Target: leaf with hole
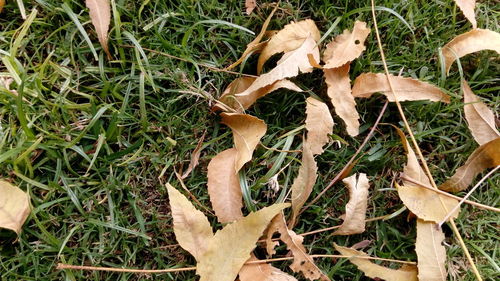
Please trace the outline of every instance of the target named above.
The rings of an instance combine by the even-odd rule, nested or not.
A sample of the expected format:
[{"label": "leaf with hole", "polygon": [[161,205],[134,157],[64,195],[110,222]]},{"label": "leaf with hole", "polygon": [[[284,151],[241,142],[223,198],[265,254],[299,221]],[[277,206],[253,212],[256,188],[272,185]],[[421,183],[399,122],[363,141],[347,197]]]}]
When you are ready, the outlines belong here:
[{"label": "leaf with hole", "polygon": [[329,142],[330,138],[329,136],[333,131],[334,122],[327,105],[324,103],[312,97],[306,98],[306,116],[305,127],[307,131],[306,143],[309,147],[313,155],[322,154],[324,150],[323,147],[325,145]]},{"label": "leaf with hole", "polygon": [[364,45],[365,40],[370,33],[370,31],[365,22],[356,21],[352,32],[346,29],[342,34],[338,36],[326,46],[323,58],[325,63],[324,68],[337,68],[342,66],[349,62],[350,62],[359,57],[366,48]]}]

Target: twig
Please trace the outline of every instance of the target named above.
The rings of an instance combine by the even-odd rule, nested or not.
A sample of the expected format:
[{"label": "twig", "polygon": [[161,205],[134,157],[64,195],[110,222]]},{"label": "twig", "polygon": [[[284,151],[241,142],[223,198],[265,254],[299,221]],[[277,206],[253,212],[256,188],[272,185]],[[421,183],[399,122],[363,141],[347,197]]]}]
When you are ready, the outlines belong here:
[{"label": "twig", "polygon": [[184,183],[184,182],[181,176],[175,169],[175,166],[174,169],[174,173],[176,177],[181,185],[181,186],[189,195],[193,201],[194,201],[201,207],[206,211],[213,216],[215,216],[215,214],[208,208],[201,203],[191,192]]}]

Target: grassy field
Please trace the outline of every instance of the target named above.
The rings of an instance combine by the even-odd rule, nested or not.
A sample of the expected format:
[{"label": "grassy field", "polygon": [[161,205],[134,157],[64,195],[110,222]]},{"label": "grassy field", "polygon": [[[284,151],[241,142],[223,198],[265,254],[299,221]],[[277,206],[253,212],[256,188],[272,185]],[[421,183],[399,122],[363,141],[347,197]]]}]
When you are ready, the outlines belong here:
[{"label": "grassy field", "polygon": [[[24,83],[10,85],[17,90],[17,98],[0,83],[0,178],[8,179],[30,194],[33,210],[18,240],[12,232],[0,231],[0,280],[198,280],[193,272],[158,275],[140,275],[99,272],[59,271],[54,268],[60,262],[81,265],[159,269],[194,266],[195,260],[175,244],[166,190],[162,183],[168,182],[181,188],[174,172],[187,169],[192,151],[205,131],[206,135],[199,165],[184,183],[206,207],[211,208],[206,187],[206,167],[212,156],[232,145],[231,133],[210,110],[212,102],[237,75],[215,71],[200,64],[223,68],[236,60],[254,37],[245,28],[257,33],[273,6],[260,1],[260,7],[250,16],[244,15],[244,1],[187,0],[181,1],[138,1],[112,0],[113,14],[110,35],[110,48],[114,59],[109,61],[100,47],[83,1],[24,0],[27,16],[36,8],[37,13],[21,41],[23,19],[15,1],[8,1],[0,17],[0,77],[10,77],[14,71]],[[481,52],[461,59],[462,73],[454,66],[449,77],[444,76],[440,65],[438,48],[471,27],[452,0],[430,1],[399,1],[379,0],[377,16],[390,71],[438,85],[453,97],[450,104],[419,102],[404,103],[405,112],[438,183],[451,176],[477,146],[465,122],[460,90],[460,76],[466,78],[474,91],[497,113],[500,107],[499,61],[493,52]],[[261,142],[267,147],[295,150],[301,145],[302,131],[295,132],[294,137],[277,138],[303,125],[306,99],[311,93],[324,97],[326,88],[320,71],[293,79],[306,93],[279,90],[261,100],[248,112],[266,121],[269,130]],[[371,182],[368,217],[390,214],[403,207],[391,183],[406,161],[398,136],[390,126],[380,125],[353,171],[367,173]],[[389,220],[369,223],[365,233],[346,237],[332,236],[330,232],[307,236],[304,243],[314,254],[335,254],[332,244],[349,245],[368,239],[373,242],[364,250],[373,256],[414,261],[415,221],[407,220],[408,210]],[[291,21],[313,18],[323,34],[339,19],[325,42],[352,26],[355,20],[363,20],[373,27],[368,1],[282,1],[269,29],[280,29]],[[500,279],[498,215],[464,205],[457,224],[485,281]],[[343,144],[332,143],[323,155],[317,158],[320,173],[313,197],[343,168],[373,124],[385,100],[379,96],[357,102],[362,124],[360,137],[349,138],[340,119],[336,118],[335,137]],[[278,179],[281,185],[288,189],[299,168],[298,153],[282,153],[259,146],[251,163],[247,164],[244,175],[253,201],[257,208],[271,204],[278,198],[265,184],[273,174],[268,166],[278,169],[292,163]],[[340,224],[348,194],[343,184],[338,184],[301,216],[295,231],[300,233]],[[475,280],[462,251],[450,229],[445,226],[449,280]],[[346,260],[320,259],[317,263],[332,280],[366,280],[362,273]],[[383,72],[373,31],[363,55],[351,65],[351,80],[364,71]],[[499,31],[499,2],[485,0],[476,4],[478,27]],[[499,175],[489,179],[473,196],[473,200],[492,206],[500,206]],[[396,107],[391,104],[381,121],[402,127]],[[256,57],[252,57],[238,71],[255,75]],[[181,57],[184,61],[167,57],[149,49]],[[273,263],[287,272],[289,262]],[[207,213],[214,227],[218,227],[215,217]],[[278,254],[287,254],[282,245]]]}]

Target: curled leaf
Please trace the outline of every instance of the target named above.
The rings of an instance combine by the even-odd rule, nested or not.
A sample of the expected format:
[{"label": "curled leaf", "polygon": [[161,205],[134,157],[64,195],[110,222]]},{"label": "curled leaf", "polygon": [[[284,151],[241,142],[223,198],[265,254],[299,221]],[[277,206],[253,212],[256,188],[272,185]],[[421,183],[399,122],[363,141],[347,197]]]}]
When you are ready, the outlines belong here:
[{"label": "curled leaf", "polygon": [[356,174],[342,180],[346,184],[349,190],[349,201],[346,206],[346,211],[343,224],[332,234],[337,235],[347,235],[356,234],[364,232],[368,196],[369,182],[366,174],[362,173],[358,175]]},{"label": "curled leaf", "polygon": [[201,152],[203,143],[206,133],[206,131],[205,131],[199,140],[197,145],[193,151],[191,155],[191,159],[188,167],[184,173],[182,174],[181,179],[183,179],[187,178],[194,168],[198,165]]},{"label": "curled leaf", "polygon": [[108,45],[108,31],[110,23],[111,14],[110,9],[110,5],[109,0],[86,0],[86,5],[89,10],[90,17],[93,25],[94,25],[100,43],[108,57],[111,58]]},{"label": "curled leaf", "polygon": [[306,98],[306,116],[305,127],[307,131],[307,136],[306,141],[311,151],[314,155],[323,153],[323,146],[328,143],[330,139],[329,136],[332,133],[333,129],[334,122],[327,105],[324,103],[312,97]]},{"label": "curled leaf", "polygon": [[26,220],[31,210],[30,205],[29,196],[23,191],[17,187],[6,181],[0,179],[0,228],[8,229],[14,231],[18,235],[21,233],[22,227]]},{"label": "curled leaf", "polygon": [[324,54],[324,59],[325,63],[324,68],[335,68],[340,67],[360,56],[365,49],[364,43],[370,31],[365,22],[356,21],[352,32],[346,29],[342,34],[338,36],[331,42],[327,45]]},{"label": "curled leaf", "polygon": [[423,220],[417,219],[417,237],[415,246],[418,260],[418,280],[422,280],[443,281],[447,279],[447,274],[445,266],[446,258],[446,252],[442,243],[444,239],[444,234],[440,228],[435,223],[429,222],[424,222]]},{"label": "curled leaf", "polygon": [[[239,277],[240,281],[297,281],[297,279],[290,275],[269,264],[263,263],[259,264],[245,264],[242,268],[239,273]],[[247,261],[257,261],[258,259],[252,254],[251,258]]]},{"label": "curled leaf", "polygon": [[477,24],[474,11],[476,2],[475,0],[455,0],[455,2],[460,9],[464,15],[471,23],[473,28],[477,28]]}]

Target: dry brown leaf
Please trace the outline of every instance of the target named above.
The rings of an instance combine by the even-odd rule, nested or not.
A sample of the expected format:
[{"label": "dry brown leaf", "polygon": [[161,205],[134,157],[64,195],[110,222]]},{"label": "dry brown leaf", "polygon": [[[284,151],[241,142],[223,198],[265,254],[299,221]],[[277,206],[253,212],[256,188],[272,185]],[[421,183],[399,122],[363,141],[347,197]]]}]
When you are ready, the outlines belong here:
[{"label": "dry brown leaf", "polygon": [[17,187],[6,181],[0,179],[0,228],[8,229],[14,231],[18,235],[21,233],[22,227],[28,216],[31,210],[29,198],[28,194],[23,191]]},{"label": "dry brown leaf", "polygon": [[349,201],[346,206],[346,211],[343,223],[333,234],[336,235],[347,235],[356,234],[364,232],[368,196],[369,182],[365,173],[361,173],[358,178],[356,174],[342,180],[346,184],[349,190]]},{"label": "dry brown leaf", "polygon": [[214,157],[210,162],[208,166],[208,182],[207,180],[208,191],[212,207],[220,223],[228,223],[243,217],[241,209],[243,207],[242,198],[242,194],[240,185],[238,175],[235,169],[235,163],[237,156],[237,151],[234,147],[221,152]]},{"label": "dry brown leaf", "polygon": [[343,120],[346,125],[346,130],[350,136],[355,136],[359,134],[359,128],[360,124],[358,120],[359,119],[359,115],[356,109],[356,105],[354,97],[351,92],[351,87],[349,75],[349,64],[346,64],[338,68],[328,69],[324,69],[324,75],[327,86],[327,93],[329,97],[337,115]]},{"label": "dry brown leaf", "polygon": [[495,32],[487,29],[473,29],[454,38],[442,48],[442,53],[444,57],[446,73],[449,73],[451,66],[455,60],[471,53],[472,53],[484,50],[493,50],[500,54],[500,33]]},{"label": "dry brown leaf", "polygon": [[256,0],[245,0],[245,4],[246,14],[249,15],[250,15],[255,8],[257,4],[256,5]]},{"label": "dry brown leaf", "polygon": [[86,0],[86,5],[89,10],[90,17],[93,24],[96,30],[97,35],[100,43],[108,57],[111,58],[108,45],[108,33],[110,22],[111,17],[110,6],[109,0]]},{"label": "dry brown leaf", "polygon": [[473,29],[477,28],[477,24],[474,11],[476,2],[475,0],[455,0],[455,1],[457,5],[463,13],[466,18],[471,22]]},{"label": "dry brown leaf", "polygon": [[482,145],[490,141],[500,137],[500,134],[496,128],[495,120],[495,116],[493,112],[483,103],[480,100],[472,91],[468,84],[465,80],[462,80],[462,87],[464,98],[464,109],[465,117],[467,121],[472,134],[474,138],[479,145]]},{"label": "dry brown leaf", "polygon": [[360,56],[365,49],[364,43],[370,31],[365,22],[356,21],[352,33],[348,29],[344,30],[342,34],[337,36],[334,40],[327,45],[324,54],[323,59],[325,62],[324,68],[335,68],[340,67]]},{"label": "dry brown leaf", "polygon": [[[360,269],[368,277],[375,279],[382,279],[388,281],[417,281],[417,267],[413,265],[404,265],[399,269],[393,269],[376,264],[365,258],[349,257],[351,258],[347,258]],[[343,255],[346,256],[355,256],[368,257],[367,253],[350,248],[340,246],[334,243],[335,249]]]},{"label": "dry brown leaf", "polygon": [[170,205],[172,213],[173,222],[176,239],[181,247],[187,251],[188,251],[198,262],[207,249],[207,245],[213,236],[212,228],[205,215],[194,207],[189,200],[176,189],[168,183],[166,185],[168,192]]},{"label": "dry brown leaf", "polygon": [[311,150],[312,154],[317,155],[323,153],[323,146],[328,143],[330,139],[329,135],[332,134],[334,122],[327,105],[324,103],[312,97],[306,98],[306,116],[305,127],[307,131],[307,135],[306,142]]},{"label": "dry brown leaf", "polygon": [[[269,264],[263,263],[261,264],[245,264],[240,271],[239,274],[240,281],[297,281],[297,279],[290,275]],[[257,261],[258,259],[252,254],[250,259],[247,261]]]},{"label": "dry brown leaf", "polygon": [[500,137],[487,143],[482,145],[473,152],[468,158],[465,164],[456,170],[455,174],[438,188],[446,191],[457,192],[466,189],[472,182],[477,175],[486,169],[500,165]]},{"label": "dry brown leaf", "polygon": [[318,168],[313,156],[312,152],[306,141],[303,146],[302,157],[302,162],[298,174],[293,183],[291,189],[292,213],[291,221],[290,222],[290,226],[295,225],[295,222],[300,210],[308,198],[311,193],[317,178],[317,170]]},{"label": "dry brown leaf", "polygon": [[5,0],[0,0],[0,13],[1,13],[5,4]]},{"label": "dry brown leaf", "polygon": [[[441,101],[447,103],[450,101],[450,97],[434,85],[411,78],[407,78],[390,75],[392,84],[397,95],[398,101],[411,101],[420,100]],[[395,102],[394,95],[391,90],[385,74],[381,73],[363,73],[356,78],[352,90],[352,96],[360,98],[368,98],[377,92],[380,92],[386,96],[390,102]]]},{"label": "dry brown leaf", "polygon": [[[285,79],[277,81],[274,83],[265,87],[256,90],[247,95],[243,96],[234,96],[246,90],[257,78],[251,77],[241,77],[236,79],[230,83],[219,99],[220,102],[240,113],[242,113],[256,102],[256,100],[278,89],[283,88],[299,92],[303,92],[297,85],[290,81]],[[225,110],[221,106],[216,105],[213,109],[221,110]]]},{"label": "dry brown leaf", "polygon": [[271,220],[283,209],[289,206],[289,204],[276,204],[252,213],[247,216],[227,225],[221,230],[217,231],[211,240],[208,242],[207,249],[201,256],[197,265],[197,274],[201,276],[200,281],[233,281],[244,264],[251,256],[250,254],[255,247],[257,241]]},{"label": "dry brown leaf", "polygon": [[441,229],[435,223],[422,221],[424,220],[417,219],[417,233],[416,244],[415,244],[418,262],[418,279],[424,281],[444,281],[447,277],[447,272],[445,267],[446,257],[446,252],[442,243],[444,239],[444,235]]},{"label": "dry brown leaf", "polygon": [[199,140],[197,145],[193,151],[191,155],[191,158],[190,163],[188,167],[181,177],[181,179],[183,179],[187,178],[194,168],[198,165],[201,152],[202,146],[206,133],[206,131],[204,131],[204,132],[200,139]]},{"label": "dry brown leaf", "polygon": [[[312,37],[315,45],[320,38],[320,33],[314,21],[309,19],[297,22],[292,22],[286,26],[270,39],[267,45],[259,56],[257,68],[257,73],[261,73],[264,63],[273,55],[283,52],[287,53],[295,50],[302,46],[304,42],[308,37]],[[319,61],[319,55],[315,57],[316,61]]]},{"label": "dry brown leaf", "polygon": [[253,152],[260,140],[267,130],[267,126],[264,121],[253,116],[244,114],[234,113],[221,113],[222,119],[222,123],[226,125],[232,129],[234,142],[237,153],[237,157],[235,161],[235,171],[237,172],[242,168],[244,164],[251,160]]}]

